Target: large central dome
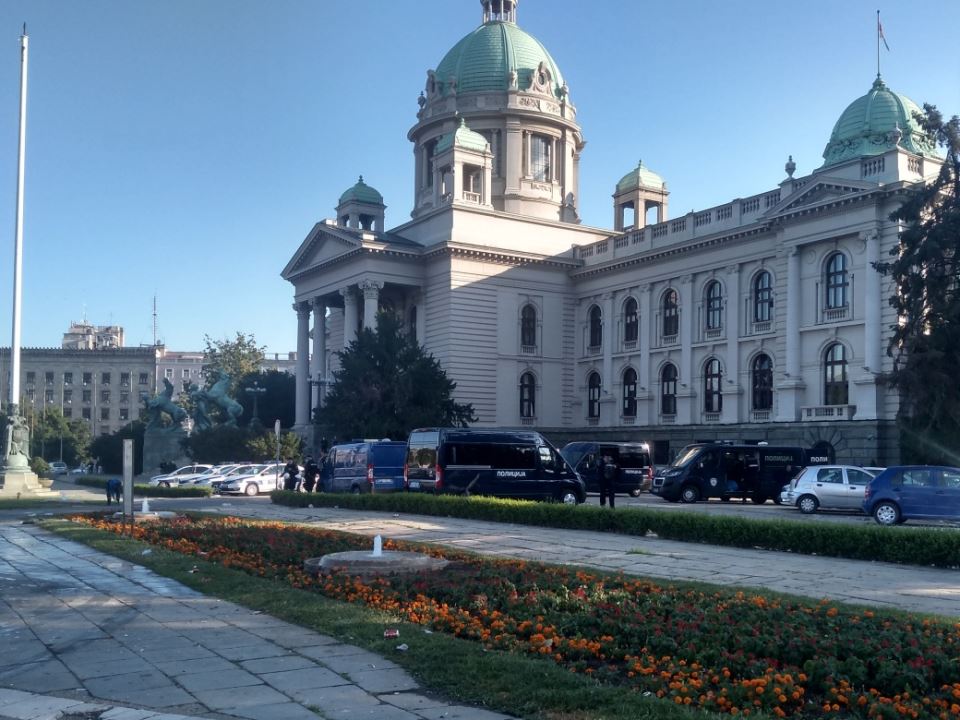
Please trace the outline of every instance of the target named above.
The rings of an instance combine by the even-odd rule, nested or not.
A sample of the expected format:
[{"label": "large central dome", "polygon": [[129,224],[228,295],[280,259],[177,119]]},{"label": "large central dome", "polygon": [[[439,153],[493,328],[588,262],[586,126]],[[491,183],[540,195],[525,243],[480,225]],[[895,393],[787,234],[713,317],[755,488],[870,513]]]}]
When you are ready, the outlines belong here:
[{"label": "large central dome", "polygon": [[492,20],[485,23],[459,41],[445,56],[438,66],[435,74],[440,93],[447,96],[454,81],[457,94],[472,92],[503,91],[508,89],[511,73],[515,71],[517,83],[521,88],[528,87],[533,76],[543,64],[549,71],[553,94],[559,98],[563,82],[560,71],[550,54],[538,40],[518,27],[515,23],[501,20]]}]

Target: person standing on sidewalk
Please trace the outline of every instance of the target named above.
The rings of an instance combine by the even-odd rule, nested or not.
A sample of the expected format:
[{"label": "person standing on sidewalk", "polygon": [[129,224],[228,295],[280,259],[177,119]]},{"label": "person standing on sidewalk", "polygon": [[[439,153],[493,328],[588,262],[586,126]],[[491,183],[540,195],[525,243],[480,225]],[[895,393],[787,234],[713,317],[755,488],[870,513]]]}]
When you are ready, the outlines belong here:
[{"label": "person standing on sidewalk", "polygon": [[615,487],[617,478],[619,473],[619,469],[610,455],[605,455],[602,460],[600,476],[600,506],[605,507],[608,499],[611,510],[615,508]]},{"label": "person standing on sidewalk", "polygon": [[305,463],[304,470],[304,474],[303,487],[305,492],[313,492],[319,473],[319,468],[313,457],[308,457]]}]

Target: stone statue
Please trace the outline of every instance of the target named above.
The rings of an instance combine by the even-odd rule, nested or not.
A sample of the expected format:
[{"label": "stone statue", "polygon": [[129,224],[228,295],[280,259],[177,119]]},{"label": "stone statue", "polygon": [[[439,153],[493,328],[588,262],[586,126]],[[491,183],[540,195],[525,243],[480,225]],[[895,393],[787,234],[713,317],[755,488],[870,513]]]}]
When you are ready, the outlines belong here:
[{"label": "stone statue", "polygon": [[5,451],[6,466],[10,468],[19,467],[29,467],[29,458],[28,454],[30,438],[30,430],[25,418],[16,414],[9,417],[5,435],[6,436]]},{"label": "stone statue", "polygon": [[167,378],[163,378],[164,390],[160,392],[153,398],[146,402],[146,408],[148,419],[146,430],[152,430],[165,429],[163,423],[163,413],[170,415],[172,423],[169,428],[180,428],[182,423],[187,417],[187,412],[181,407],[172,402],[173,385]]},{"label": "stone statue", "polygon": [[215,403],[223,412],[223,425],[231,427],[237,427],[237,420],[243,412],[242,405],[226,393],[230,382],[230,374],[219,372],[213,385],[207,390],[199,389],[190,394],[195,404],[194,427],[198,430],[209,429],[213,424],[208,414],[210,402]]}]

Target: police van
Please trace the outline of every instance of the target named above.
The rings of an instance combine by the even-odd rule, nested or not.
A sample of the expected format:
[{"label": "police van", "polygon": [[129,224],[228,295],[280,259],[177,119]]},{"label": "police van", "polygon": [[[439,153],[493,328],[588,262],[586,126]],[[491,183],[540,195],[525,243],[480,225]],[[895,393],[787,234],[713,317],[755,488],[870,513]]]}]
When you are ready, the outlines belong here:
[{"label": "police van", "polygon": [[584,481],[588,492],[599,492],[603,457],[610,456],[617,467],[617,475],[614,481],[614,492],[627,494],[636,497],[651,487],[654,474],[649,445],[642,442],[596,441],[573,441],[564,446],[561,452],[564,457]]},{"label": "police van", "polygon": [[584,483],[555,447],[539,433],[532,431],[480,430],[449,428],[421,428],[411,432],[407,442],[407,453],[404,471],[405,483],[408,491],[480,495],[522,499],[551,500],[571,504],[584,503],[586,496]]},{"label": "police van", "polygon": [[726,500],[737,497],[761,504],[770,499],[780,503],[780,491],[802,467],[828,463],[832,460],[824,453],[793,446],[743,445],[708,443],[696,443],[684,447],[670,465],[658,472],[654,479],[651,493],[671,502],[691,503],[711,498]]}]

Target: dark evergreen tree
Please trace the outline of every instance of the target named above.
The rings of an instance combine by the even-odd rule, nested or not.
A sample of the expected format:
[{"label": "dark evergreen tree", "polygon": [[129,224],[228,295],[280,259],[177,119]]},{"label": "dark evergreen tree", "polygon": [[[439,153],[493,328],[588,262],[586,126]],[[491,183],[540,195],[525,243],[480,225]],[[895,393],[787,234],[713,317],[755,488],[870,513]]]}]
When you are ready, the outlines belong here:
[{"label": "dark evergreen tree", "polygon": [[960,465],[960,383],[957,378],[960,365],[960,191],[960,121],[956,115],[947,122],[935,107],[925,104],[923,116],[918,118],[924,128],[946,152],[944,163],[936,179],[910,193],[903,205],[890,218],[902,226],[898,246],[891,251],[892,260],[876,264],[877,270],[893,279],[895,291],[889,302],[899,316],[888,351],[895,359],[894,370],[885,379],[900,395],[899,423],[903,440],[902,451],[905,460]]},{"label": "dark evergreen tree", "polygon": [[404,332],[398,318],[387,312],[378,315],[376,332],[365,328],[345,351],[339,353],[340,365],[323,406],[317,410],[315,418],[327,438],[382,438],[405,439],[412,428],[427,426],[465,426],[475,420],[472,405],[456,403],[452,396],[457,385],[449,379],[438,361]]},{"label": "dark evergreen tree", "polygon": [[250,373],[241,378],[238,387],[236,399],[242,404],[244,411],[242,418],[248,423],[254,420],[254,407],[253,393],[249,393],[246,389],[257,387],[264,391],[258,394],[257,411],[262,425],[269,429],[273,428],[275,420],[280,419],[282,427],[288,428],[293,426],[295,418],[295,379],[293,375],[276,370]]}]

